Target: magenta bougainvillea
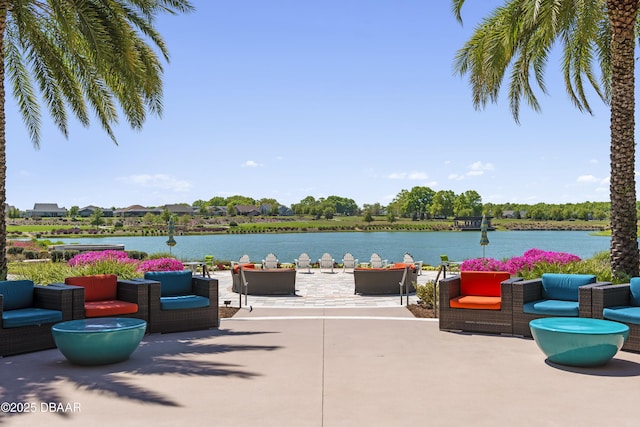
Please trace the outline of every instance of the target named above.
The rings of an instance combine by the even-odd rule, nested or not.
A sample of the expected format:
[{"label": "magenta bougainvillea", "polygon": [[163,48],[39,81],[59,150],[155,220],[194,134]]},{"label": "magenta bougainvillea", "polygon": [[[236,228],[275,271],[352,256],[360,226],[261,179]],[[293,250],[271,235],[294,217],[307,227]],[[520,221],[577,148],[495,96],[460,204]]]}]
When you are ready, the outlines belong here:
[{"label": "magenta bougainvillea", "polygon": [[179,271],[184,269],[182,262],[172,258],[161,258],[155,259],[145,260],[141,262],[138,267],[138,271],[146,272],[155,271]]},{"label": "magenta bougainvillea", "polygon": [[116,262],[122,264],[136,264],[136,270],[140,272],[157,271],[179,271],[184,269],[182,262],[173,258],[162,258],[140,261],[129,258],[126,252],[122,251],[107,250],[105,251],[90,251],[79,254],[70,259],[68,263],[71,267],[78,267],[88,265],[93,265],[101,262],[108,261]]},{"label": "magenta bougainvillea", "polygon": [[80,253],[69,260],[68,264],[72,267],[77,267],[90,264],[93,264],[104,261],[113,261],[121,263],[136,263],[137,261],[129,258],[126,252],[113,250],[106,250],[104,251],[92,251]]},{"label": "magenta bougainvillea", "polygon": [[502,261],[491,258],[480,258],[465,260],[460,267],[460,271],[507,271],[511,274],[514,275],[523,270],[531,270],[538,264],[543,263],[559,265],[563,265],[582,260],[577,256],[569,253],[546,251],[534,248],[527,251],[520,257],[515,257]]}]

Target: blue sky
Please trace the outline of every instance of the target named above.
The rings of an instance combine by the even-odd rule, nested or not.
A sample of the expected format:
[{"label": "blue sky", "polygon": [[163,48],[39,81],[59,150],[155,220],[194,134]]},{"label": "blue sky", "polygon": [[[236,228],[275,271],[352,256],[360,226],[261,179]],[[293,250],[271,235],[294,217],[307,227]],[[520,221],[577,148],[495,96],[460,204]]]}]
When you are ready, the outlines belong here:
[{"label": "blue sky", "polygon": [[424,185],[436,190],[477,191],[487,203],[566,203],[609,200],[609,112],[599,99],[592,95],[593,116],[576,111],[565,93],[557,59],[549,62],[546,73],[549,96],[540,95],[543,113],[536,113],[523,106],[520,125],[513,122],[506,97],[482,111],[474,110],[467,81],[453,73],[453,57],[480,21],[500,0],[469,0],[463,10],[464,26],[459,25],[450,12],[450,1],[398,0],[192,0],[197,11],[187,15],[162,17],[157,24],[170,49],[171,61],[165,66],[164,117],[150,117],[141,133],[129,130],[124,119],[116,129],[119,146],[114,145],[95,120],[88,129],[72,121],[68,140],[44,117],[40,150],[33,148],[11,97],[7,104],[7,203],[24,210],[36,203],[57,203],[62,207],[96,205],[104,207],[155,206],[240,194],[258,199],[267,196],[289,206],[312,194],[316,198],[334,195],[350,198],[359,204],[388,203],[402,190]]}]

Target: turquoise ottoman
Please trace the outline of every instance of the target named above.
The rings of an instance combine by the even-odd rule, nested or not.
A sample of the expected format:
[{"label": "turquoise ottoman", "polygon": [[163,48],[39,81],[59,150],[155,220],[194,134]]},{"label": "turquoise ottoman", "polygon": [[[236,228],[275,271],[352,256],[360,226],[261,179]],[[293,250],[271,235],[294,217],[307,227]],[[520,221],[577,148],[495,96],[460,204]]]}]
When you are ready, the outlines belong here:
[{"label": "turquoise ottoman", "polygon": [[52,334],[57,347],[66,358],[72,363],[80,365],[97,365],[117,363],[128,359],[133,352],[138,346],[146,331],[146,321],[134,318],[90,318],[86,319],[68,321],[55,324],[52,328]]},{"label": "turquoise ottoman", "polygon": [[534,339],[538,346],[547,356],[550,361],[560,364],[575,366],[598,366],[607,363],[623,345],[629,334],[629,327],[621,323],[600,319],[568,317],[551,317],[532,320],[529,325]]}]

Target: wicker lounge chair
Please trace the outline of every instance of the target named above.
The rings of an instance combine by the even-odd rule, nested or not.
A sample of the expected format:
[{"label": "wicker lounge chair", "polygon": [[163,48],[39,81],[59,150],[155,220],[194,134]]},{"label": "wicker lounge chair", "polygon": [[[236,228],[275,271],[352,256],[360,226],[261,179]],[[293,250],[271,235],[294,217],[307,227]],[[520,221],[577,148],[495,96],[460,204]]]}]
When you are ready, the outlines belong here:
[{"label": "wicker lounge chair", "polygon": [[440,280],[439,284],[440,288],[439,294],[440,300],[439,326],[441,330],[455,330],[486,333],[503,334],[513,334],[512,317],[512,284],[521,278],[510,278],[509,272],[463,271],[461,274]]},{"label": "wicker lounge chair", "polygon": [[350,268],[352,273],[356,267],[358,264],[358,260],[354,258],[354,257],[351,253],[347,253],[343,256],[342,260],[343,266],[343,272]]},{"label": "wicker lounge chair", "polygon": [[177,271],[145,272],[145,279],[152,281],[149,285],[149,321],[148,328],[151,333],[177,332],[212,328],[219,326],[218,298],[218,280],[213,278],[207,278],[200,276],[193,276],[190,270]]},{"label": "wicker lounge chair", "polygon": [[72,291],[68,289],[35,285],[31,280],[18,280],[14,281],[0,281],[0,357],[17,354],[48,349],[56,347],[50,328],[56,323],[72,319]]},{"label": "wicker lounge chair", "polygon": [[65,284],[53,284],[49,286],[66,287],[72,290],[73,300],[73,319],[80,319],[92,317],[126,317],[137,318],[148,321],[149,317],[148,291],[149,282],[145,280],[118,280],[116,275],[102,274],[103,275],[77,276],[65,278]]},{"label": "wicker lounge chair", "polygon": [[635,277],[630,280],[630,283],[613,285],[606,285],[592,288],[592,314],[593,318],[611,320],[626,324],[629,328],[629,335],[622,348],[623,350],[640,352],[640,277]]},{"label": "wicker lounge chair", "polygon": [[532,336],[529,326],[530,321],[538,318],[563,316],[568,317],[592,317],[592,288],[611,284],[607,282],[596,282],[596,277],[592,275],[578,274],[558,274],[544,273],[541,278],[513,283],[513,334],[528,337]]}]

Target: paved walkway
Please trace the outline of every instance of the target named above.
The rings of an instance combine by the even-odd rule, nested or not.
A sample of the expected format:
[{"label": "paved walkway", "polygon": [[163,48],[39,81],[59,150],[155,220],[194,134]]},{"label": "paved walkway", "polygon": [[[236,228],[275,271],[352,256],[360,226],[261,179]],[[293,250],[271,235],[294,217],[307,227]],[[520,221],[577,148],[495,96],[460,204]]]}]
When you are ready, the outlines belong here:
[{"label": "paved walkway", "polygon": [[[400,296],[370,296],[354,295],[354,278],[352,273],[336,270],[334,274],[321,272],[317,269],[311,269],[311,274],[299,272],[296,275],[296,296],[248,296],[247,303],[254,307],[291,308],[348,307],[354,308],[361,307],[396,307],[400,305]],[[239,303],[240,294],[232,292],[232,280],[230,271],[218,271],[211,275],[219,280],[219,292],[220,306],[225,301],[231,301],[231,305],[237,307]],[[418,284],[423,284],[430,280],[434,280],[437,275],[437,271],[423,271],[423,274],[418,276]],[[417,299],[414,293],[409,296],[410,303],[415,303]],[[246,305],[244,296],[242,296],[242,306]]]},{"label": "paved walkway", "polygon": [[223,320],[219,329],[160,335],[149,334],[129,360],[108,366],[86,367],[70,365],[56,349],[0,359],[0,401],[24,405],[30,412],[18,414],[0,414],[1,426],[160,426],[273,427],[504,426],[638,426],[637,405],[640,374],[640,355],[621,351],[609,364],[600,368],[573,368],[547,363],[533,340],[513,337],[449,333],[439,331],[437,321],[414,319],[404,307],[380,308],[326,308],[241,310],[235,317]]}]

